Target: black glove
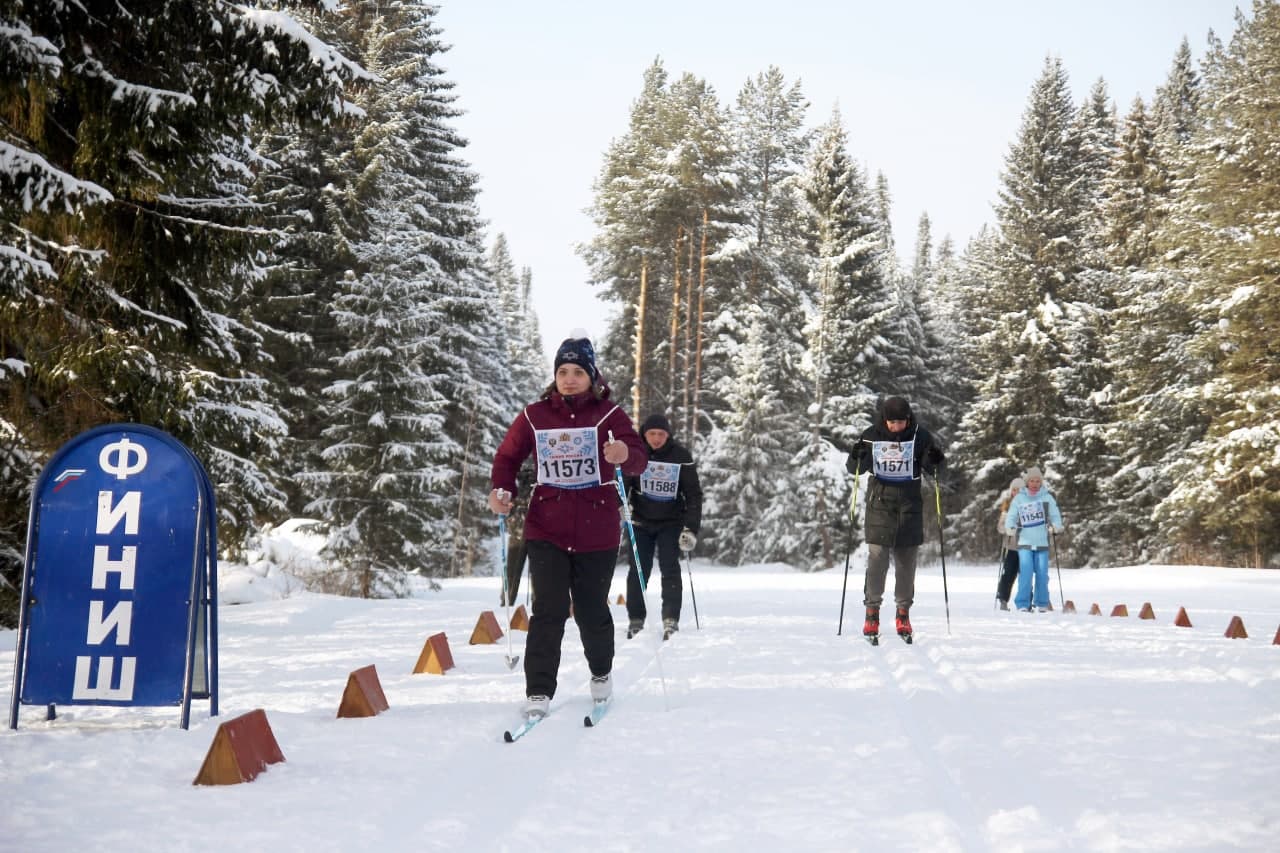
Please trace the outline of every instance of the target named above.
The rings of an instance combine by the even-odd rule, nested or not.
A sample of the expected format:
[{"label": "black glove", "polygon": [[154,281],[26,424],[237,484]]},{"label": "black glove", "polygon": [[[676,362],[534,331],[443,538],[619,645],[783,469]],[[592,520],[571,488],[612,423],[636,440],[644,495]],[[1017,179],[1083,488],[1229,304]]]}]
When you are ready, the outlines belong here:
[{"label": "black glove", "polygon": [[945,457],[941,450],[935,445],[930,445],[925,454],[923,467],[926,474],[936,479],[940,476],[944,469],[945,465]]}]

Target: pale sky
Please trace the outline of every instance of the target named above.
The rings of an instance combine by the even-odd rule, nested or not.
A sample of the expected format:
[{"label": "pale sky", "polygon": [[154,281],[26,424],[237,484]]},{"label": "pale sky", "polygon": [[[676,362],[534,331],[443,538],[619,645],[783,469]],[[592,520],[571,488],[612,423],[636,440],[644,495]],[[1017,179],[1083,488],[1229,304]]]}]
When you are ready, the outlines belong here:
[{"label": "pale sky", "polygon": [[849,153],[870,173],[884,172],[892,194],[894,235],[901,258],[910,263],[921,213],[931,218],[935,244],[948,233],[961,249],[983,224],[991,222],[1004,158],[1018,128],[1030,89],[1050,53],[1063,59],[1078,103],[1102,76],[1122,118],[1138,94],[1149,103],[1185,36],[1198,62],[1211,29],[1226,42],[1234,30],[1235,0],[977,0],[967,3],[921,0],[911,3],[815,0],[651,0],[645,4],[508,0],[442,0],[437,20],[451,49],[440,60],[466,114],[455,125],[470,142],[463,154],[480,176],[480,211],[489,224],[488,237],[506,234],[515,264],[533,269],[533,300],[549,352],[576,326],[602,337],[613,307],[600,302],[575,247],[596,233],[587,211],[609,142],[627,132],[630,106],[640,92],[644,70],[659,56],[672,79],[687,71],[713,85],[723,106],[732,104],[743,82],[776,64],[789,82],[799,81],[809,103],[808,126],[821,125],[838,105],[849,135]]}]

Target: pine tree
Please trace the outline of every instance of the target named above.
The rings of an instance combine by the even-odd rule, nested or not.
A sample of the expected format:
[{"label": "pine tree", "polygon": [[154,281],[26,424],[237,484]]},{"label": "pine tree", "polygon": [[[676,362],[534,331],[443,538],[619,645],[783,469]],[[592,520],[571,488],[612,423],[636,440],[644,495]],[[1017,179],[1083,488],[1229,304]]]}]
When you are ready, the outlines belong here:
[{"label": "pine tree", "polygon": [[710,435],[701,467],[704,486],[704,526],[711,531],[711,543],[716,559],[731,564],[770,559],[779,554],[794,553],[799,543],[794,534],[783,534],[783,541],[776,540],[784,520],[796,511],[788,498],[784,473],[793,453],[788,446],[793,434],[792,419],[780,395],[769,379],[769,325],[760,306],[749,306],[744,313],[747,324],[746,341],[735,354],[730,373],[736,380],[725,392],[728,409],[720,414],[721,426]]},{"label": "pine tree", "polygon": [[464,143],[450,125],[457,115],[452,88],[435,59],[445,50],[434,17],[438,8],[416,1],[354,3],[350,18],[364,63],[382,81],[362,93],[359,104],[368,117],[343,160],[353,176],[341,205],[355,266],[344,280],[333,311],[339,330],[352,347],[334,361],[334,380],[325,391],[338,403],[323,436],[322,466],[302,476],[313,497],[309,511],[320,512],[330,531],[329,549],[351,581],[346,587],[362,595],[399,594],[407,570],[432,575],[470,573],[478,534],[492,525],[492,516],[482,510],[486,484],[475,474],[515,411],[499,293],[486,269],[475,197],[475,177],[455,153]]},{"label": "pine tree", "polygon": [[[1013,475],[1029,464],[1039,464],[1060,491],[1059,497],[1069,520],[1080,520],[1092,508],[1073,503],[1075,466],[1082,463],[1060,444],[1062,434],[1085,429],[1087,390],[1071,365],[1072,348],[1091,343],[1076,337],[1087,333],[1092,310],[1078,281],[1083,267],[1087,211],[1079,143],[1066,73],[1060,60],[1050,57],[1032,89],[1019,133],[1006,158],[997,213],[1000,230],[991,260],[989,288],[975,295],[992,318],[983,326],[977,344],[977,402],[963,418],[956,454],[969,487],[968,501],[956,523],[960,531],[981,531],[991,527],[991,507]],[[967,532],[961,544],[977,547],[987,537]],[[1084,552],[1089,541],[1077,540]]]},{"label": "pine tree", "polygon": [[1179,200],[1173,227],[1190,251],[1183,265],[1190,284],[1186,297],[1198,320],[1192,350],[1212,363],[1214,373],[1199,389],[1210,421],[1205,435],[1172,471],[1178,485],[1157,512],[1167,520],[1181,518],[1180,541],[1192,547],[1210,544],[1226,557],[1260,566],[1277,564],[1280,536],[1273,521],[1280,510],[1280,291],[1280,228],[1280,129],[1274,119],[1280,109],[1280,5],[1272,0],[1255,0],[1251,21],[1241,16],[1229,45],[1214,44],[1205,61],[1201,124],[1193,137],[1186,192]]},{"label": "pine tree", "polygon": [[241,301],[249,289],[260,235],[248,184],[254,174],[274,168],[247,142],[267,123],[297,124],[329,121],[345,110],[344,87],[368,75],[283,12],[263,14],[232,4],[112,3],[96,1],[81,3],[34,3],[11,8],[3,50],[10,70],[0,91],[0,142],[6,153],[0,190],[5,265],[0,323],[3,357],[22,369],[6,374],[0,391],[25,447],[43,457],[88,426],[121,421],[143,422],[170,431],[199,457],[217,486],[221,545],[235,550],[259,516],[283,505],[272,467],[285,429],[268,384],[255,370],[265,355],[256,331],[242,320]]}]

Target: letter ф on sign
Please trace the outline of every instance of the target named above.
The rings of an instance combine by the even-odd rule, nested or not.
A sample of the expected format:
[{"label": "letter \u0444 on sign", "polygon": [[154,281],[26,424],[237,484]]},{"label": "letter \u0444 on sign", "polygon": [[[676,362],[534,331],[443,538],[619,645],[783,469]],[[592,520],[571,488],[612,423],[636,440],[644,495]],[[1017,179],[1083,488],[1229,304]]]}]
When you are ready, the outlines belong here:
[{"label": "letter \u0444 on sign", "polygon": [[125,423],[92,429],[64,445],[46,465],[33,492],[21,601],[9,726],[16,729],[20,704],[45,705],[52,720],[56,704],[181,706],[181,727],[188,728],[191,698],[209,698],[211,715],[217,715],[216,526],[213,489],[201,465],[186,447],[165,433],[146,426]]}]

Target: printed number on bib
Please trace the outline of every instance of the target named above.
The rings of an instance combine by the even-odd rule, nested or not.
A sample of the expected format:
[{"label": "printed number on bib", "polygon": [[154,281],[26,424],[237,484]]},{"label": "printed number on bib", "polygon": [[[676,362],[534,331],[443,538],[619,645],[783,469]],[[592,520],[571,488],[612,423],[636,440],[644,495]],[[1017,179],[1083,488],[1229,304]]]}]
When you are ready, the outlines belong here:
[{"label": "printed number on bib", "polygon": [[677,496],[679,486],[680,464],[654,461],[649,461],[640,479],[641,492],[645,497],[657,501],[674,501]]},{"label": "printed number on bib", "polygon": [[1025,503],[1019,507],[1018,514],[1020,527],[1027,528],[1042,526],[1046,523],[1045,506],[1042,502]]},{"label": "printed number on bib", "polygon": [[537,463],[537,480],[539,484],[569,489],[579,489],[600,485],[597,432],[595,427],[535,430],[535,447]]},{"label": "printed number on bib", "polygon": [[873,474],[879,480],[894,482],[913,480],[914,439],[906,442],[894,442],[880,441],[872,442]]}]

